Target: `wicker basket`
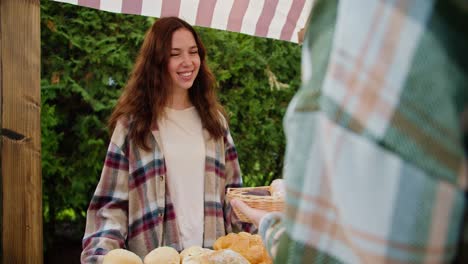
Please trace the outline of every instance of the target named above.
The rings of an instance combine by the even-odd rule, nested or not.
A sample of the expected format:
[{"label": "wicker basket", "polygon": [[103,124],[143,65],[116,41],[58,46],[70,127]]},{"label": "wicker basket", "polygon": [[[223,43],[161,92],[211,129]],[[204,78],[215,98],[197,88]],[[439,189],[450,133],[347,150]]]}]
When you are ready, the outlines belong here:
[{"label": "wicker basket", "polygon": [[[227,195],[228,201],[235,198],[242,201],[248,205],[253,208],[262,210],[270,212],[277,211],[282,211],[284,207],[284,197],[278,196],[261,196],[255,195],[245,194],[245,192],[255,190],[266,190],[270,191],[270,186],[262,186],[260,187],[255,187],[233,188],[228,188]],[[234,207],[234,211],[240,220],[244,222],[251,223],[252,221],[242,213],[235,208]]]}]

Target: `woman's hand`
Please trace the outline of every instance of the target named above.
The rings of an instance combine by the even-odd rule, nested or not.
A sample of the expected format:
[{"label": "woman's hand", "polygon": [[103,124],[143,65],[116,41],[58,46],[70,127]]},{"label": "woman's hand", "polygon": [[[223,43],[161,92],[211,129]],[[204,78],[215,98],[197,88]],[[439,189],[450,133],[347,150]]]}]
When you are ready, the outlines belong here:
[{"label": "woman's hand", "polygon": [[250,207],[246,204],[240,200],[236,199],[232,199],[234,200],[231,200],[231,205],[241,212],[252,221],[253,224],[258,228],[261,220],[267,213],[267,211],[256,209]]}]

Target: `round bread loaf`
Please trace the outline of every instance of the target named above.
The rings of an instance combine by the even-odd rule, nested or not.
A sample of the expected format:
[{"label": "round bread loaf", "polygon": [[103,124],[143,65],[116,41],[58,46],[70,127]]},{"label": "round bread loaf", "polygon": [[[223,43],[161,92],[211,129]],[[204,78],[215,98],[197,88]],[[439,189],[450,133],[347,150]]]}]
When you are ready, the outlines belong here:
[{"label": "round bread loaf", "polygon": [[286,191],[284,181],[283,179],[274,179],[270,185],[270,187],[271,195],[277,197],[285,197],[286,193]]},{"label": "round bread loaf", "polygon": [[104,256],[102,264],[143,264],[143,263],[140,257],[134,253],[130,251],[123,249],[114,249],[110,251]]},{"label": "round bread loaf", "polygon": [[194,256],[190,256],[184,259],[183,264],[250,264],[248,260],[238,253],[232,250],[228,249],[214,251]]},{"label": "round bread loaf", "polygon": [[186,258],[191,256],[195,256],[211,252],[214,250],[203,248],[199,246],[193,246],[183,250],[180,254],[180,256],[182,261]]},{"label": "round bread loaf", "polygon": [[165,246],[164,247],[160,247],[153,250],[145,256],[144,260],[144,264],[179,264],[180,262],[180,256],[179,254],[174,248]]},{"label": "round bread loaf", "polygon": [[244,231],[239,233],[229,233],[228,235],[220,237],[216,240],[213,246],[214,250],[226,249],[230,249],[240,254],[248,260],[252,264],[271,264],[272,261],[268,254],[261,238],[258,234],[253,235]]}]

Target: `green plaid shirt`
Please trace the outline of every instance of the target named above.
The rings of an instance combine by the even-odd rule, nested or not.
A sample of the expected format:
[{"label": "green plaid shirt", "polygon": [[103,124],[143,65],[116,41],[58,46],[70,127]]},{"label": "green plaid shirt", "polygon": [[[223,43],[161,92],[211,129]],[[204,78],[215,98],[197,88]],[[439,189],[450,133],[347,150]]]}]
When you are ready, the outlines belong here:
[{"label": "green plaid shirt", "polygon": [[286,210],[284,214],[270,214],[261,221],[260,232],[276,263],[447,263],[455,260],[462,262],[467,236],[463,234],[464,216],[466,212],[467,158],[463,143],[466,138],[468,123],[468,1],[400,0],[365,0],[357,1],[317,0],[313,7],[303,49],[303,85],[290,104],[285,120],[287,144],[284,174],[287,187]]}]

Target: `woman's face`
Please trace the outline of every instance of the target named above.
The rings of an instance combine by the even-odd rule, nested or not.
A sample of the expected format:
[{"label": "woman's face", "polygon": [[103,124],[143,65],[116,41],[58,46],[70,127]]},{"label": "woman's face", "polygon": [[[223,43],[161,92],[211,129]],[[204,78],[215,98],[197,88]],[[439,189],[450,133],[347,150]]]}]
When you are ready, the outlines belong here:
[{"label": "woman's face", "polygon": [[172,43],[168,65],[168,69],[172,82],[172,93],[182,92],[186,92],[192,85],[199,71],[200,63],[200,59],[196,42],[191,32],[185,28],[181,28],[173,33],[172,38]]}]

